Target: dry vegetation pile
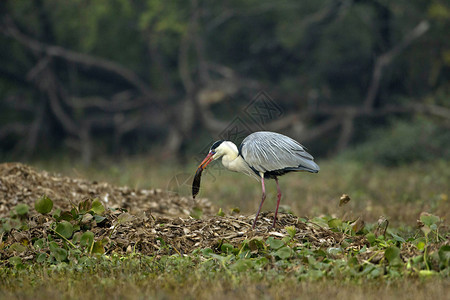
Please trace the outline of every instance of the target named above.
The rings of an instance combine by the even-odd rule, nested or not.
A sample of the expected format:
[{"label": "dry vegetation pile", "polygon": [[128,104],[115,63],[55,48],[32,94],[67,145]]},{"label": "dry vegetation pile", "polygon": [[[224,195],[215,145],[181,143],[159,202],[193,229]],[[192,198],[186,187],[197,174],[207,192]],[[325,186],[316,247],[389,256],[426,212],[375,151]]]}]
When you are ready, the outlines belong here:
[{"label": "dry vegetation pile", "polygon": [[[212,204],[205,199],[195,200],[161,192],[157,190],[133,190],[127,187],[115,187],[109,184],[69,178],[37,171],[23,164],[8,163],[0,165],[0,217],[7,217],[17,204],[27,204],[30,208],[27,219],[28,230],[11,230],[6,237],[2,249],[15,243],[31,245],[36,239],[45,238],[54,233],[50,225],[54,221],[54,217],[37,213],[33,208],[36,200],[45,194],[53,201],[55,209],[67,212],[88,199],[98,198],[107,209],[102,214],[104,218],[100,223],[88,213],[79,221],[72,220],[72,224],[77,222],[94,233],[95,241],[100,241],[107,253],[136,251],[147,255],[180,253],[187,254],[198,248],[220,249],[222,244],[227,243],[237,247],[246,241],[265,240],[270,236],[279,239],[290,236],[285,227],[295,228],[295,236],[291,236],[291,242],[299,246],[306,242],[311,249],[327,249],[333,247],[342,247],[349,251],[356,251],[369,244],[363,235],[350,236],[341,232],[336,232],[312,221],[306,221],[290,214],[280,214],[276,228],[270,229],[273,213],[262,213],[255,230],[250,229],[254,215],[245,216],[241,215],[221,216],[214,215]],[[33,259],[33,246],[19,253],[10,250],[1,250],[3,258],[17,255],[25,259]],[[417,255],[417,251],[412,247],[401,249],[404,259]],[[378,256],[367,250],[359,259],[371,258],[375,261],[384,257],[382,253]],[[258,251],[258,243],[247,244],[253,251]],[[192,218],[192,211],[203,214],[202,218]]]},{"label": "dry vegetation pile", "polygon": [[206,214],[213,213],[213,207],[207,199],[190,199],[186,197],[181,197],[173,193],[166,193],[159,189],[144,190],[146,189],[135,190],[128,187],[117,187],[104,182],[89,181],[82,179],[69,178],[51,174],[45,171],[38,171],[26,165],[18,163],[2,163],[0,167],[0,217],[8,216],[13,207],[22,203],[33,207],[36,200],[44,195],[48,196],[53,202],[56,208],[67,210],[78,204],[83,198],[98,198],[108,208],[123,208],[134,214],[145,210],[155,216],[189,216],[193,209],[200,209]]}]

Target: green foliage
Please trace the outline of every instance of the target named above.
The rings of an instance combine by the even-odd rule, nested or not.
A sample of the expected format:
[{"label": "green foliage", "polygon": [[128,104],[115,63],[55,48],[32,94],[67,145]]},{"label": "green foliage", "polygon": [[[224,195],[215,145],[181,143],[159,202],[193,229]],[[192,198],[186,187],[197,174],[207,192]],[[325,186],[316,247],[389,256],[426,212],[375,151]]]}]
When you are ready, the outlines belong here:
[{"label": "green foliage", "polygon": [[62,221],[56,225],[55,232],[67,239],[68,239],[72,236],[73,232],[73,227],[71,223],[67,221]]},{"label": "green foliage", "polygon": [[[449,9],[444,0],[426,1],[306,1],[284,0],[279,3],[266,0],[259,1],[193,2],[177,0],[168,1],[160,0],[130,1],[125,0],[71,1],[42,0],[38,1],[3,1],[1,8],[13,25],[0,36],[0,66],[0,103],[0,126],[3,130],[0,151],[12,155],[29,154],[28,143],[22,143],[33,121],[39,120],[47,130],[38,130],[47,142],[35,146],[41,149],[65,149],[63,141],[74,133],[59,127],[57,113],[44,107],[50,118],[37,118],[46,93],[42,94],[39,72],[50,71],[59,79],[58,84],[76,104],[65,105],[63,110],[75,125],[100,119],[109,121],[91,123],[91,143],[103,145],[102,154],[122,146],[129,152],[147,151],[149,142],[143,139],[138,146],[129,140],[142,136],[141,132],[150,133],[155,145],[161,145],[167,138],[168,121],[151,118],[147,120],[151,126],[142,121],[142,112],[149,108],[155,115],[171,107],[182,107],[186,94],[186,76],[194,91],[215,90],[217,94],[238,90],[234,107],[228,101],[218,101],[213,108],[222,116],[233,118],[236,110],[245,107],[255,95],[254,84],[240,84],[223,82],[223,90],[215,83],[230,75],[249,79],[277,95],[277,101],[286,112],[293,108],[313,110],[323,104],[338,107],[343,104],[361,108],[368,92],[376,60],[394,49],[402,49],[384,68],[375,104],[377,108],[406,104],[411,101],[426,105],[441,105],[448,110],[448,67],[450,63],[450,46],[448,41]],[[355,136],[361,141],[372,128],[387,123],[386,115],[363,115],[356,120],[366,126],[355,126]],[[159,110],[155,106],[123,105],[117,103],[148,96],[137,81],[144,83],[158,102],[171,104]],[[398,159],[420,159],[433,155],[426,151],[406,156],[410,145],[399,145],[398,153],[385,153],[381,158],[389,163]],[[119,111],[125,119],[132,118],[143,125],[127,131],[127,137],[116,139],[116,115]],[[430,30],[406,47],[397,47],[413,28],[423,20],[430,22]],[[183,128],[183,144],[194,136],[210,135],[202,126]],[[333,114],[316,115],[304,119],[306,128],[332,118]],[[48,51],[48,61],[44,63],[34,52],[37,44],[55,46]],[[335,141],[338,132],[330,132],[331,136],[312,152],[323,154],[329,153],[328,140]],[[11,28],[17,28],[22,38],[9,33]],[[439,145],[434,155],[438,157],[446,145]],[[445,128],[445,124],[433,119],[437,127]],[[404,119],[411,120],[413,113],[407,113]],[[111,109],[101,109],[110,102]],[[441,143],[446,138],[438,134]]]},{"label": "green foliage", "polygon": [[[96,286],[107,280],[113,285],[117,285],[119,279],[124,286],[126,280],[131,280],[131,284],[140,284],[144,282],[147,287],[150,280],[161,280],[164,284],[158,285],[158,289],[170,283],[171,288],[185,284],[190,287],[209,281],[213,286],[227,281],[231,286],[248,282],[264,283],[269,282],[283,286],[288,280],[293,280],[294,287],[300,282],[349,282],[358,287],[376,283],[378,287],[386,281],[391,285],[399,282],[403,287],[405,278],[416,277],[445,278],[449,276],[450,247],[445,242],[445,237],[438,237],[437,241],[426,240],[419,230],[412,235],[387,231],[385,236],[379,236],[365,228],[346,236],[346,240],[336,247],[314,246],[303,233],[291,226],[285,227],[285,237],[282,241],[277,237],[253,238],[236,245],[221,240],[216,248],[198,249],[187,255],[163,255],[147,256],[136,253],[131,254],[105,253],[108,243],[96,237],[92,231],[79,229],[70,237],[68,224],[82,220],[82,215],[92,214],[93,200],[90,205],[85,199],[76,209],[77,213],[70,221],[54,219],[50,227],[56,226],[55,232],[47,237],[35,240],[32,246],[15,243],[9,246],[10,256],[0,269],[0,282],[17,289],[17,279],[28,275],[35,283],[44,278],[46,282],[76,282],[81,278],[92,280],[98,275],[101,279]],[[307,223],[330,230],[350,232],[346,221],[327,216],[313,218]],[[434,215],[422,214],[421,220],[433,233],[437,233],[441,219]],[[424,246],[415,257],[404,251],[411,246],[424,242]],[[346,243],[351,239],[362,239],[359,247],[347,247]],[[31,261],[23,258],[33,248],[34,257]],[[123,214],[121,222],[130,221],[129,214]],[[433,249],[425,256],[424,249]]]},{"label": "green foliage", "polygon": [[94,235],[92,232],[88,231],[82,234],[79,243],[80,241],[80,245],[85,247],[89,249],[91,248],[94,242]]},{"label": "green foliage", "polygon": [[225,214],[222,209],[223,208],[219,208],[219,212],[218,210],[217,215],[218,216],[224,217],[225,215]]},{"label": "green foliage", "polygon": [[410,163],[414,161],[430,161],[438,157],[445,159],[450,159],[450,132],[437,126],[432,122],[424,119],[420,119],[413,122],[395,121],[388,128],[377,130],[370,134],[366,142],[353,150],[345,152],[342,156],[348,159],[355,159],[364,162],[378,163],[390,166],[394,165]]},{"label": "green foliage", "polygon": [[[318,227],[344,234],[344,238],[337,247],[318,248],[308,241],[308,236],[300,235],[304,237],[299,241],[297,229],[292,226],[285,227],[285,234],[282,238],[270,236],[266,239],[256,238],[245,240],[238,246],[221,240],[216,249],[204,249],[194,252],[191,256],[194,260],[197,254],[205,257],[197,267],[212,270],[215,266],[236,277],[241,272],[255,272],[263,268],[267,269],[296,270],[295,274],[300,279],[336,278],[343,275],[353,277],[379,278],[384,275],[393,278],[409,275],[428,276],[449,273],[450,247],[444,243],[447,233],[439,232],[441,218],[427,213],[422,213],[420,220],[423,224],[422,229],[423,235],[411,235],[403,236],[394,230],[387,230],[383,236],[371,231],[372,226],[361,226],[355,231],[354,222],[328,216],[314,218],[306,222]],[[98,237],[89,229],[97,213],[107,213],[100,201],[87,199],[82,201],[70,211],[64,211],[59,215],[50,217],[46,208],[44,215],[53,219],[49,224],[47,237],[34,240],[32,244],[27,240],[9,245],[8,250],[11,255],[8,263],[15,268],[25,268],[29,263],[22,260],[19,256],[33,250],[33,264],[46,264],[59,265],[63,263],[69,266],[92,257],[104,255],[109,246],[110,240]],[[135,217],[123,211],[118,216],[112,230],[121,224],[131,221]],[[402,249],[411,249],[411,245],[416,254],[404,253]],[[13,210],[21,213],[27,211],[22,206]],[[170,249],[170,245],[161,239],[161,246]],[[354,243],[357,239],[361,243],[355,248]]]},{"label": "green foliage", "polygon": [[285,243],[284,245],[283,241],[276,239],[272,237],[269,237],[266,242],[270,248],[270,249],[275,250],[281,249],[280,248],[285,246]]},{"label": "green foliage", "polygon": [[45,195],[43,196],[35,202],[35,207],[36,211],[42,214],[46,214],[50,212],[52,210],[53,206],[53,201]]},{"label": "green foliage", "polygon": [[402,263],[400,256],[400,249],[394,246],[389,246],[385,251],[384,255],[385,257],[388,261],[390,265],[398,265]]},{"label": "green foliage", "polygon": [[19,204],[14,208],[16,213],[17,213],[17,215],[23,216],[27,214],[29,210],[29,208],[27,204]]},{"label": "green foliage", "polygon": [[[32,248],[28,249],[29,240],[25,239],[20,243],[18,242],[11,244],[8,249],[10,253],[23,253],[30,250],[37,250],[34,254],[34,261],[37,263],[51,263],[66,262],[80,258],[84,255],[100,255],[104,254],[108,241],[104,239],[95,238],[94,233],[89,230],[92,226],[105,221],[106,217],[99,215],[105,213],[105,208],[101,202],[97,199],[92,200],[88,199],[81,201],[78,206],[69,211],[62,211],[55,212],[50,218],[49,213],[52,208],[53,204],[52,200],[45,196],[35,201],[36,211],[43,215],[49,217],[51,221],[45,229],[47,231],[46,238],[41,238],[34,240]],[[28,206],[24,205],[19,205],[14,208],[13,213],[11,218],[2,220],[2,228],[3,232],[9,232],[11,229],[24,230],[28,229],[26,216],[28,212]],[[121,224],[130,221],[133,217],[126,213],[121,213],[118,217],[114,229]],[[9,264],[25,266],[21,263],[19,264],[17,259],[12,259]]]},{"label": "green foliage", "polygon": [[101,215],[103,212],[104,214],[105,209],[103,205],[98,199],[94,199],[92,203],[91,210],[94,214]]},{"label": "green foliage", "polygon": [[191,216],[195,219],[201,219],[201,218],[203,214],[203,210],[199,207],[195,207],[192,209]]}]

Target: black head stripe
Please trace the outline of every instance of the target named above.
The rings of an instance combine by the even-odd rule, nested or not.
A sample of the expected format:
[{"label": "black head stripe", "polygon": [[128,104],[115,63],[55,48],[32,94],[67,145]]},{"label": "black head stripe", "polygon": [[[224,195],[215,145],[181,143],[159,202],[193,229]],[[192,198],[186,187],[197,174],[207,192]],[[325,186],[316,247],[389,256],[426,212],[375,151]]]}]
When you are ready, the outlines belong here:
[{"label": "black head stripe", "polygon": [[215,143],[211,146],[210,150],[214,150],[225,140],[221,140],[214,142]]}]

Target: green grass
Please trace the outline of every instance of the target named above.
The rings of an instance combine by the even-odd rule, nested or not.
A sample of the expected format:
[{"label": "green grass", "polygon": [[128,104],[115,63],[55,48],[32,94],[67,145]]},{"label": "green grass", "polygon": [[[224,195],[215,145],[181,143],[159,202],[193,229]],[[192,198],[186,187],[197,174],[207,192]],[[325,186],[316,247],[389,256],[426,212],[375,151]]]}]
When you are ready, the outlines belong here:
[{"label": "green grass", "polygon": [[295,268],[286,268],[281,265],[270,268],[250,268],[243,270],[222,263],[216,259],[204,260],[199,254],[188,257],[171,256],[157,259],[151,257],[129,256],[125,257],[93,258],[84,263],[46,266],[31,266],[21,270],[0,268],[1,289],[0,297],[11,299],[123,299],[227,299],[232,298],[245,299],[320,299],[324,298],[343,299],[397,299],[401,298],[416,299],[445,299],[450,286],[448,279],[439,277],[411,278],[399,278],[379,277],[372,279],[362,277],[356,278],[344,274],[333,279],[300,276],[301,271]]}]

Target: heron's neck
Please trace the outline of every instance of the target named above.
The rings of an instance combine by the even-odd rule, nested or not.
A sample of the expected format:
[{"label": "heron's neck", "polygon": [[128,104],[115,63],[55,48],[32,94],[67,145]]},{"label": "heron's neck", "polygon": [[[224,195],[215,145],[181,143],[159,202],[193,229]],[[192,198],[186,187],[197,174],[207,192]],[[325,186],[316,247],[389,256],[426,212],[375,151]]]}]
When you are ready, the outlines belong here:
[{"label": "heron's neck", "polygon": [[231,171],[243,173],[256,179],[259,180],[259,178],[248,165],[243,158],[239,154],[237,151],[233,151],[229,150],[222,158],[222,164],[223,164],[225,168],[229,169]]},{"label": "heron's neck", "polygon": [[222,157],[222,164],[228,169],[233,171],[237,171],[233,169],[238,161],[237,162],[239,154],[239,153],[233,149],[229,148],[228,148],[224,155]]}]

